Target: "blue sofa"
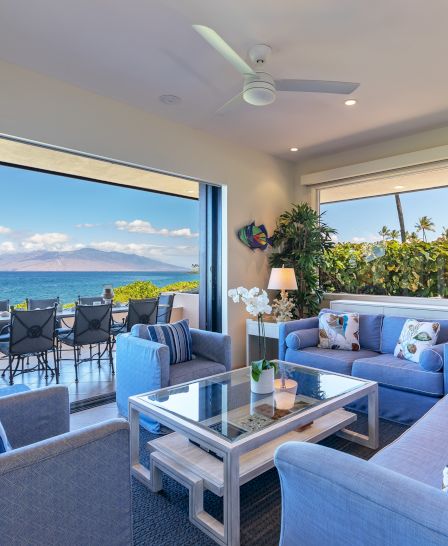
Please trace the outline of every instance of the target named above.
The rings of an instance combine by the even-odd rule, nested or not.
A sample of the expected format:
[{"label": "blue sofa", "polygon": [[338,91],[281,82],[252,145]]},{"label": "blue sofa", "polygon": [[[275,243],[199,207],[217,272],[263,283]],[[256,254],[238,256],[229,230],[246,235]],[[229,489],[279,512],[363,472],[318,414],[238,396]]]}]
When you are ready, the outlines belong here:
[{"label": "blue sofa", "polygon": [[448,396],[441,400],[419,421],[398,439],[367,461],[327,447],[307,443],[289,442],[279,447],[275,455],[275,463],[280,475],[282,494],[282,518],[280,546],[322,546],[446,546],[448,542],[448,494],[442,491],[442,472],[448,461]]},{"label": "blue sofa", "polygon": [[[194,357],[191,361],[170,365],[169,360],[169,351],[168,346],[150,341],[146,325],[134,325],[130,333],[122,334],[117,337],[116,354],[116,397],[118,409],[121,416],[128,417],[128,398],[131,396],[225,372],[231,370],[231,340],[228,335],[194,329],[190,329],[192,338],[192,351]],[[159,424],[143,416],[139,419],[142,426],[151,432],[158,433],[160,428]]]},{"label": "blue sofa", "polygon": [[124,419],[115,419],[69,433],[70,415],[68,389],[63,386],[54,386],[0,397],[0,418],[13,449],[0,455],[0,544],[23,545],[52,545],[65,546],[94,544],[100,546],[132,546],[132,516],[129,447],[129,425]]},{"label": "blue sofa", "polygon": [[[282,323],[279,330],[279,359],[308,366],[379,382],[379,405],[381,417],[406,424],[412,424],[423,415],[448,392],[448,368],[444,368],[444,347],[448,340],[448,320],[438,320],[441,326],[438,338],[438,344],[424,351],[418,364],[394,357],[393,352],[405,321],[406,317],[360,314],[360,351],[347,351],[318,348],[318,317]],[[351,407],[362,411],[366,410],[365,400]]]}]

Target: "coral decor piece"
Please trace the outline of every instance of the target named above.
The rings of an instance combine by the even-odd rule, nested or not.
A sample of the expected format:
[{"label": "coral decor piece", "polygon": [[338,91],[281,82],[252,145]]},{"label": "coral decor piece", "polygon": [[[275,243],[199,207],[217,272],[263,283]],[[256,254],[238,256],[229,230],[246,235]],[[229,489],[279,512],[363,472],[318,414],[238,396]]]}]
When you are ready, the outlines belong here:
[{"label": "coral decor piece", "polygon": [[274,300],[272,305],[273,311],[274,316],[277,322],[285,322],[293,319],[293,312],[295,305],[293,301],[289,298],[287,292],[283,290],[280,295],[280,297]]},{"label": "coral decor piece", "polygon": [[254,221],[250,224],[245,226],[238,231],[237,235],[241,242],[252,250],[259,249],[265,251],[268,245],[272,245],[271,238],[268,237],[267,230],[263,224],[256,226]]}]

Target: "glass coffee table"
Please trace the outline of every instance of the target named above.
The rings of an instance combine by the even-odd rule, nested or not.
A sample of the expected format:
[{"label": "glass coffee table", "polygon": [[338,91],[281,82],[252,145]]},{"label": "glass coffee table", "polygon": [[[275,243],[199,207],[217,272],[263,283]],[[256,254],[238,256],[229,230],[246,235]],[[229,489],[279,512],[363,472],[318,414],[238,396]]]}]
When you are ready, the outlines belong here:
[{"label": "glass coffee table", "polygon": [[[271,395],[254,395],[250,388],[250,368],[246,367],[195,381],[131,397],[129,401],[129,414],[131,429],[131,465],[133,475],[155,492],[162,490],[162,473],[167,474],[189,489],[189,519],[220,545],[238,546],[240,542],[240,486],[253,479],[274,466],[274,454],[277,447],[287,441],[300,441],[317,442],[335,433],[373,449],[378,448],[378,387],[376,382],[369,381],[279,361],[276,388]],[[170,428],[173,432],[147,443],[151,453],[149,470],[139,462],[139,415],[144,415]],[[346,429],[356,419],[356,415],[343,409],[347,404],[368,396],[368,430],[366,435]],[[203,500],[204,489],[223,497],[223,523],[204,511]]]}]

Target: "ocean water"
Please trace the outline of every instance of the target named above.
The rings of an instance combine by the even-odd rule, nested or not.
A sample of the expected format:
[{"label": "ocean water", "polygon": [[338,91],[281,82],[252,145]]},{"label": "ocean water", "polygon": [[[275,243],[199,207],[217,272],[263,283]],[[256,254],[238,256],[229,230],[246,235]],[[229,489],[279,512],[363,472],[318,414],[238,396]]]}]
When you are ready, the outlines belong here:
[{"label": "ocean water", "polygon": [[11,304],[21,303],[27,298],[49,298],[59,296],[62,303],[74,302],[78,296],[95,296],[101,294],[105,284],[111,284],[115,287],[131,283],[135,281],[150,281],[160,287],[182,281],[194,281],[199,280],[199,273],[169,272],[0,272],[0,300],[9,299]]}]

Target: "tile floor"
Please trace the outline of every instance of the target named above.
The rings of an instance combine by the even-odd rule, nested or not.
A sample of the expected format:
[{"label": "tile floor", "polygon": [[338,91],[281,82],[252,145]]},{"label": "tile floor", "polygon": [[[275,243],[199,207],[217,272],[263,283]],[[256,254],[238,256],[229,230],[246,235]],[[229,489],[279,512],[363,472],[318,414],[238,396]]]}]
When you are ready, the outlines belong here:
[{"label": "tile floor", "polygon": [[[102,395],[111,394],[115,392],[115,376],[112,375],[108,361],[102,360],[100,369],[96,361],[90,361],[81,363],[78,368],[79,382],[75,383],[75,376],[74,363],[72,359],[68,359],[70,353],[63,351],[63,359],[60,364],[60,384],[68,386],[70,397],[70,402],[75,402]],[[33,371],[21,375],[17,375],[14,379],[14,384],[24,384],[28,386],[32,389],[56,384],[56,379],[50,375],[46,381],[44,372],[40,371]],[[0,388],[9,385],[9,379],[7,375],[3,378],[0,374]],[[4,370],[7,365],[7,360],[1,358],[0,363],[0,370]],[[88,356],[88,351],[84,350],[82,354],[83,359]],[[52,355],[49,359],[50,366],[53,367]],[[33,364],[33,359],[31,359],[31,367]]]},{"label": "tile floor", "polygon": [[115,402],[99,406],[71,414],[70,421],[70,426],[71,430],[77,430],[96,423],[117,417],[119,417],[118,410]]}]

